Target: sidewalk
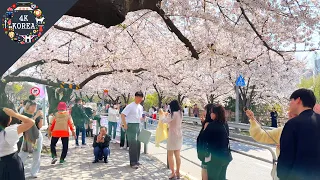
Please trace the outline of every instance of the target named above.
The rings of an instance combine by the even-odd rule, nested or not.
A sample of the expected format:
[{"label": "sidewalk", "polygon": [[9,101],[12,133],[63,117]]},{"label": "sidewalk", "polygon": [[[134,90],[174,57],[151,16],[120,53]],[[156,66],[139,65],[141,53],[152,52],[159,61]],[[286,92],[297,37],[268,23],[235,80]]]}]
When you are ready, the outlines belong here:
[{"label": "sidewalk", "polygon": [[[140,162],[142,164],[138,170],[132,169],[129,164],[128,150],[120,150],[119,144],[110,144],[111,155],[109,158],[109,163],[105,165],[102,161],[96,164],[92,163],[93,159],[92,138],[86,138],[87,146],[83,147],[75,147],[74,139],[70,137],[69,145],[69,149],[65,164],[62,165],[57,162],[55,165],[51,165],[50,144],[48,138],[44,136],[44,140],[43,144],[47,147],[48,151],[47,153],[44,147],[41,159],[41,169],[37,179],[50,180],[63,180],[80,179],[87,180],[110,179],[150,179],[154,180],[159,179],[167,179],[170,172],[166,167],[166,165],[151,155],[141,153]],[[29,158],[26,162],[25,167],[26,179],[30,179],[30,169],[32,158]],[[61,154],[62,144],[59,140],[57,147],[58,156]]]}]

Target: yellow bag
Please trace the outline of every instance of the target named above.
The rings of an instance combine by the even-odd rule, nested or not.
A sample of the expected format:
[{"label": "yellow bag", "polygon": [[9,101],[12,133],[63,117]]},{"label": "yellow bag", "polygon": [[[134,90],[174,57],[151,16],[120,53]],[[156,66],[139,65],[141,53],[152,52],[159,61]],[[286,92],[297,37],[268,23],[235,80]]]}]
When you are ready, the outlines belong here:
[{"label": "yellow bag", "polygon": [[168,137],[168,124],[162,122],[162,120],[159,120],[158,125],[156,129],[155,144],[156,147],[159,147],[160,146],[160,142],[161,142],[167,139]]}]

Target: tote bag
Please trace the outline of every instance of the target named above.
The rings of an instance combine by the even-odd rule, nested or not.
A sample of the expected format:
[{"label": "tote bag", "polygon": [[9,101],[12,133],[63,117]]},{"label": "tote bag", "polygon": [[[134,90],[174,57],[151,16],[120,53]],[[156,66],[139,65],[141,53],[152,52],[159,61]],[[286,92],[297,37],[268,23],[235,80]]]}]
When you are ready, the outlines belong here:
[{"label": "tote bag", "polygon": [[151,136],[151,132],[147,130],[143,129],[142,129],[138,137],[138,139],[139,141],[144,143],[145,144],[149,143],[150,141]]}]

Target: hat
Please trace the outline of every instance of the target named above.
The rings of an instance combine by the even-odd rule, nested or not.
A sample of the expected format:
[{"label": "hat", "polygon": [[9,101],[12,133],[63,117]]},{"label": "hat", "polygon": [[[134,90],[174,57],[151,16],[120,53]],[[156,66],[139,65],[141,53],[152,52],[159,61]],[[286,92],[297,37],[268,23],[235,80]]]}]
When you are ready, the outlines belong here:
[{"label": "hat", "polygon": [[65,102],[59,102],[58,106],[57,107],[58,112],[59,111],[63,111],[67,110],[67,106]]}]

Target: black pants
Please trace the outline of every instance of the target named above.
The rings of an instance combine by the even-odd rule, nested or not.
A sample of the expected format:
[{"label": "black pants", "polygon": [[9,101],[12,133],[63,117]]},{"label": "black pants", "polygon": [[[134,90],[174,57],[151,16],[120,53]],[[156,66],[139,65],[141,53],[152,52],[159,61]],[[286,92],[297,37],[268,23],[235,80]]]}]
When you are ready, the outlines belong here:
[{"label": "black pants", "polygon": [[139,123],[128,123],[127,135],[130,146],[129,151],[130,164],[131,166],[135,165],[139,162],[140,154],[141,144],[139,140],[138,142],[138,137],[140,133]]},{"label": "black pants", "polygon": [[[62,141],[63,147],[61,157],[60,159],[63,160],[66,158],[68,150],[68,147],[69,137],[61,137],[61,141]],[[52,137],[51,139],[51,143],[50,147],[51,149],[52,157],[57,157],[56,149],[56,145],[58,141],[60,138],[60,137]]]},{"label": "black pants", "polygon": [[220,163],[214,162],[210,162],[207,164],[207,168],[208,180],[226,180],[226,174],[227,168],[229,164],[230,163]]},{"label": "black pants", "polygon": [[0,179],[3,180],[25,180],[24,167],[22,161],[18,155],[18,153],[13,153],[15,154],[8,155],[0,158]]},{"label": "black pants", "polygon": [[126,146],[129,147],[127,134],[126,131],[124,131],[121,127],[120,145],[120,147],[124,147],[125,142],[126,142]]},{"label": "black pants", "polygon": [[[93,137],[93,129],[89,129],[91,128],[89,126],[87,130],[86,128],[86,136],[89,137]],[[91,134],[91,135],[90,136],[90,134]]]}]

